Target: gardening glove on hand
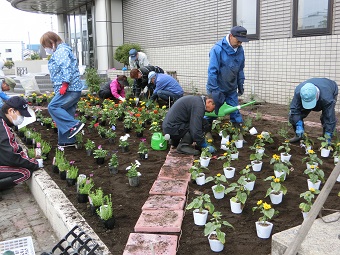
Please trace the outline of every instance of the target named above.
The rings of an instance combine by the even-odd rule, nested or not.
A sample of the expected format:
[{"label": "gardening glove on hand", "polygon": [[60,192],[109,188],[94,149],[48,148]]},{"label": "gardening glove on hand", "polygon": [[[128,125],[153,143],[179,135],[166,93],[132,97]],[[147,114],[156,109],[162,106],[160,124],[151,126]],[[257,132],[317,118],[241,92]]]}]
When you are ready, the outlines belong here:
[{"label": "gardening glove on hand", "polygon": [[244,88],[243,84],[240,84],[238,87],[238,96],[242,96],[244,92]]},{"label": "gardening glove on hand", "polygon": [[302,137],[304,133],[303,123],[302,120],[299,120],[296,124],[296,130],[295,132],[298,137],[302,138]]},{"label": "gardening glove on hand", "polygon": [[148,88],[146,85],[145,88],[144,87],[143,91],[144,95],[146,92],[147,94]]},{"label": "gardening glove on hand", "polygon": [[209,152],[212,153],[214,153],[216,150],[213,146],[209,145],[205,139],[201,145],[202,148],[204,148],[208,147],[209,148]]},{"label": "gardening glove on hand", "polygon": [[66,92],[69,85],[69,83],[65,82],[63,82],[62,84],[62,88],[61,86],[59,93],[61,94],[59,95],[64,95]]},{"label": "gardening glove on hand", "polygon": [[119,99],[119,100],[124,102],[125,100],[125,98],[121,97],[120,95],[118,99]]}]

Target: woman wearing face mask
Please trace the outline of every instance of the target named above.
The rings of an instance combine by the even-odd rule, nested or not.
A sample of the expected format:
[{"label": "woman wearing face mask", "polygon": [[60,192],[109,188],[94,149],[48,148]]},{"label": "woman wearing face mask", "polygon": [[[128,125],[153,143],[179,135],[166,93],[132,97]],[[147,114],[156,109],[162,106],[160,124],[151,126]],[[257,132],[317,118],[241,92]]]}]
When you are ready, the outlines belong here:
[{"label": "woman wearing face mask", "polygon": [[82,130],[84,124],[74,118],[77,104],[81,96],[81,92],[83,88],[83,84],[80,80],[80,75],[78,66],[78,62],[73,53],[71,47],[64,43],[60,37],[55,33],[49,31],[42,35],[40,42],[45,49],[46,53],[52,55],[48,63],[48,68],[50,73],[50,77],[54,87],[55,95],[48,106],[48,110],[58,129],[58,146],[64,147],[75,146],[75,135]]},{"label": "woman wearing face mask", "polygon": [[22,97],[14,96],[5,101],[0,111],[0,139],[1,143],[0,150],[0,190],[7,189],[25,181],[31,177],[33,171],[37,170],[39,167],[38,163],[35,159],[29,158],[27,154],[17,142],[12,128],[19,125],[24,121],[24,117],[32,117],[28,111],[28,104]]}]

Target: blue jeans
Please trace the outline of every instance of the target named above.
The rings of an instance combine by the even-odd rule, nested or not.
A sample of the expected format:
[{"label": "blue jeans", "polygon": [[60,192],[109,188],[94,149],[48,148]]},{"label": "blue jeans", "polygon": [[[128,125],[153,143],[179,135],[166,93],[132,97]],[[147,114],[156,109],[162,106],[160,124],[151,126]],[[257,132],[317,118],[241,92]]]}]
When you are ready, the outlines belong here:
[{"label": "blue jeans", "polygon": [[173,93],[169,91],[162,90],[158,90],[157,92],[157,96],[163,100],[166,101],[170,100],[169,99],[169,97],[174,101],[182,97],[182,95],[178,95]]},{"label": "blue jeans", "polygon": [[74,117],[76,110],[78,102],[81,96],[81,91],[68,91],[63,95],[61,95],[57,92],[51,101],[48,106],[48,110],[52,118],[56,123],[58,130],[58,143],[75,143],[75,137],[68,139],[69,134],[71,128],[78,124],[79,120],[76,120]]}]

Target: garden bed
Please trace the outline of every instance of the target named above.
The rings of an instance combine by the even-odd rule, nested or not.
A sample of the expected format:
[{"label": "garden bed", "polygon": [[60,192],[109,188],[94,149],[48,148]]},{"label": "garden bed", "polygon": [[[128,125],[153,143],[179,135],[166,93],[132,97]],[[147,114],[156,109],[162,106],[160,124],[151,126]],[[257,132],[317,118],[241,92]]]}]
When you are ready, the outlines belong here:
[{"label": "garden bed", "polygon": [[[96,215],[92,215],[88,204],[77,203],[76,187],[68,187],[66,181],[60,180],[59,175],[52,172],[51,164],[57,142],[57,135],[52,129],[48,129],[37,122],[30,125],[36,131],[41,133],[43,139],[50,142],[53,147],[48,160],[44,162],[46,170],[113,254],[122,254],[129,235],[134,229],[135,224],[141,213],[141,208],[149,195],[148,193],[160,170],[168,151],[149,151],[149,156],[147,160],[140,160],[141,164],[139,171],[142,173],[140,185],[136,187],[129,186],[125,168],[139,158],[137,152],[140,139],[132,131],[130,139],[131,143],[129,152],[123,153],[118,149],[118,138],[124,134],[122,122],[118,121],[116,127],[116,143],[112,144],[106,139],[101,138],[96,132],[89,133],[85,128],[84,140],[88,138],[112,152],[117,151],[120,165],[118,174],[114,175],[109,173],[108,166],[108,158],[104,165],[97,165],[93,156],[86,156],[85,149],[66,148],[65,155],[68,160],[74,160],[79,172],[88,176],[92,173],[96,188],[101,187],[105,194],[112,194],[113,211],[116,222],[115,228],[111,230],[106,230]],[[269,254],[271,250],[271,239],[263,240],[256,237],[255,222],[259,217],[258,213],[253,214],[252,207],[256,205],[257,201],[264,198],[269,182],[262,181],[267,177],[273,175],[273,169],[269,162],[271,157],[274,153],[279,154],[277,150],[283,139],[277,133],[284,123],[261,118],[261,114],[266,114],[271,110],[270,114],[286,118],[288,113],[287,106],[271,105],[262,105],[246,109],[253,112],[253,125],[259,132],[264,131],[271,132],[274,139],[274,143],[267,145],[265,153],[269,156],[264,161],[262,171],[255,173],[257,177],[255,188],[251,193],[242,214],[231,214],[229,203],[230,194],[220,201],[213,198],[211,188],[212,182],[200,187],[194,183],[189,183],[188,194],[189,203],[198,191],[210,194],[216,210],[221,212],[225,220],[229,221],[236,229],[227,229],[226,244],[224,251],[218,254]],[[281,213],[272,220],[274,224],[273,234],[298,225],[302,223],[302,216],[298,206],[303,201],[299,198],[299,194],[307,190],[306,176],[302,173],[305,169],[302,159],[305,155],[303,149],[294,144],[291,148],[293,171],[287,178],[285,185],[288,191],[281,204],[273,206]],[[217,254],[210,250],[207,238],[203,234],[203,227],[194,226],[192,212],[187,211],[183,221],[178,250],[178,255],[197,254]],[[249,146],[253,144],[255,136],[246,135],[245,138],[248,143],[240,151],[239,160],[235,162],[236,176],[228,182],[235,182],[239,176],[238,172],[250,163],[249,156],[251,152]],[[339,197],[337,195],[340,189],[340,183],[337,182],[325,204],[325,208],[340,209]],[[205,174],[213,176],[219,173],[223,173],[222,165],[223,161],[212,159],[208,169],[211,170]],[[316,140],[321,134],[323,128],[306,127],[306,131],[316,143],[315,148],[319,148],[320,142]],[[334,167],[332,158],[322,158],[324,162],[322,167],[327,178]],[[319,114],[312,113],[308,120],[319,122]],[[144,136],[150,146],[151,133],[146,128]],[[215,145],[219,147],[219,137],[214,133]],[[218,150],[217,155],[223,154],[224,150]],[[48,112],[44,109],[43,114],[47,116]]]}]

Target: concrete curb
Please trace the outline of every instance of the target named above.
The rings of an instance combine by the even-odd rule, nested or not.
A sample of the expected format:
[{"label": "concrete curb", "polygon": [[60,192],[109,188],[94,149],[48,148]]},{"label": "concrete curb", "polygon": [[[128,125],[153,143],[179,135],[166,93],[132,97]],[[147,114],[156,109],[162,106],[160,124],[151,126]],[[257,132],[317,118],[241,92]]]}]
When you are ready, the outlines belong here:
[{"label": "concrete curb", "polygon": [[108,255],[112,254],[107,247],[88,224],[85,219],[81,216],[77,210],[48,174],[44,170],[40,170],[33,173],[33,176],[27,182],[32,194],[51,225],[58,238],[61,239],[76,225],[82,228],[92,239],[98,243],[102,254]]}]

